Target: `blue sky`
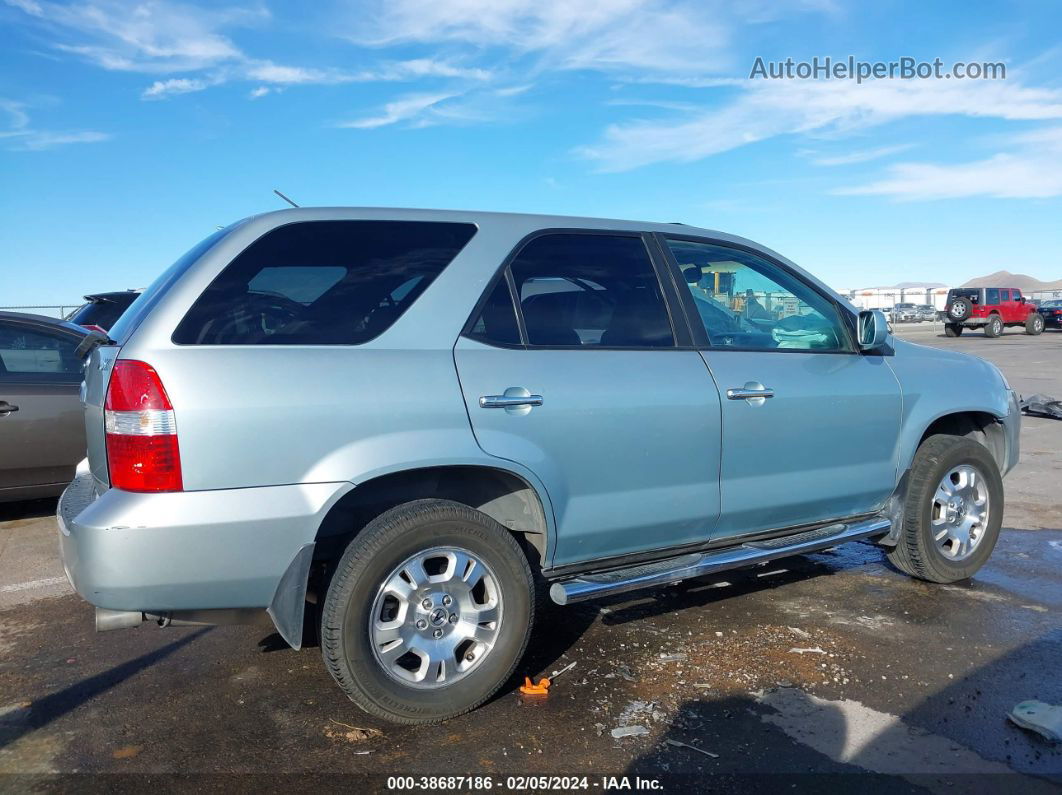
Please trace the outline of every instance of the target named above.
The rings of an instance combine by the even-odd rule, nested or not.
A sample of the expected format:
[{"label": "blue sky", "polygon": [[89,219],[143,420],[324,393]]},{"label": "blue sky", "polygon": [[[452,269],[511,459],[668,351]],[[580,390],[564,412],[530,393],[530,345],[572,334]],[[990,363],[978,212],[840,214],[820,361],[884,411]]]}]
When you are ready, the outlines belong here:
[{"label": "blue sky", "polygon": [[[0,231],[4,253],[0,305],[71,302],[86,292],[140,286],[218,225],[283,205],[270,191],[277,186],[303,205],[370,205],[490,209],[680,221],[745,235],[784,253],[838,288],[918,280],[955,282],[1000,269],[1062,279],[1062,4],[1053,1],[872,3],[837,0],[617,0],[607,3],[560,0],[387,0],[343,3],[225,2],[0,0]],[[749,80],[753,61],[852,56],[862,60],[1001,61],[1007,66],[1006,80]]]}]

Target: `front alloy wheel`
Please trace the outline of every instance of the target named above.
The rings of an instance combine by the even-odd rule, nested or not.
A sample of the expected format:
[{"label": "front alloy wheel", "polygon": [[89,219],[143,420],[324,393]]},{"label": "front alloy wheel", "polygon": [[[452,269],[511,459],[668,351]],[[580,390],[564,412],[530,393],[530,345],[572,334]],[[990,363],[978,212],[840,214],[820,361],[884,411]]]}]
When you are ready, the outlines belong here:
[{"label": "front alloy wheel", "polygon": [[1002,478],[992,453],[983,445],[971,438],[947,435],[934,435],[926,439],[918,449],[909,472],[904,511],[895,546],[887,554],[891,563],[913,577],[939,583],[948,583],[971,577],[988,559],[996,543],[1001,526],[1003,507]]}]

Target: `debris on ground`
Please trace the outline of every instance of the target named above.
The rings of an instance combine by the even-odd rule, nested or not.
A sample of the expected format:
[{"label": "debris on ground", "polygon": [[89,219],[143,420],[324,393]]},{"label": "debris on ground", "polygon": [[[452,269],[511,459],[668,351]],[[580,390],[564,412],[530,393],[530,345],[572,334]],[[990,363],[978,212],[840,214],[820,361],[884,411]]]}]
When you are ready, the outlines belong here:
[{"label": "debris on ground", "polygon": [[1055,742],[1062,742],[1062,706],[1057,706],[1034,700],[1028,700],[1017,704],[1008,715],[1009,719],[1021,728],[1037,732],[1049,740]]},{"label": "debris on ground", "polygon": [[805,654],[810,653],[821,654],[825,655],[827,652],[820,647],[800,648],[794,648],[789,648],[789,653]]},{"label": "debris on ground", "polygon": [[641,736],[647,735],[649,731],[647,727],[639,725],[631,725],[629,726],[622,726],[612,729],[611,736],[616,739],[628,737]]},{"label": "debris on ground", "polygon": [[139,755],[142,750],[142,746],[128,745],[117,749],[112,754],[112,758],[119,760],[124,759],[130,759]]},{"label": "debris on ground", "polygon": [[334,728],[331,726],[325,726],[324,735],[330,739],[343,740],[349,742],[359,742],[377,737],[383,734],[380,730],[372,728],[363,728],[357,727],[331,719],[330,722],[341,728]]},{"label": "debris on ground", "polygon": [[617,666],[617,671],[621,677],[627,681],[632,682],[636,681],[636,679],[631,668],[625,664],[621,664]]},{"label": "debris on ground", "polygon": [[677,653],[669,654],[661,653],[659,657],[659,662],[672,662],[683,661],[687,659],[687,655],[684,653]]},{"label": "debris on ground", "polygon": [[573,661],[566,666],[552,673],[549,678],[551,680],[555,680],[556,678],[570,670],[576,666],[576,661]]},{"label": "debris on ground", "polygon": [[1062,400],[1042,394],[1037,393],[1027,398],[1023,398],[1020,402],[1020,410],[1027,414],[1035,416],[1058,419],[1062,419]]},{"label": "debris on ground", "polygon": [[551,682],[550,678],[546,677],[542,677],[537,684],[532,681],[530,677],[525,676],[525,684],[519,687],[519,692],[524,695],[539,696],[543,696],[547,695]]},{"label": "debris on ground", "polygon": [[672,739],[667,739],[665,742],[670,746],[686,748],[690,749],[714,759],[718,759],[719,755],[702,749],[690,744],[680,741]]},{"label": "debris on ground", "polygon": [[787,627],[787,629],[794,634],[801,638],[806,639],[810,637],[810,633],[802,629],[795,627]]}]

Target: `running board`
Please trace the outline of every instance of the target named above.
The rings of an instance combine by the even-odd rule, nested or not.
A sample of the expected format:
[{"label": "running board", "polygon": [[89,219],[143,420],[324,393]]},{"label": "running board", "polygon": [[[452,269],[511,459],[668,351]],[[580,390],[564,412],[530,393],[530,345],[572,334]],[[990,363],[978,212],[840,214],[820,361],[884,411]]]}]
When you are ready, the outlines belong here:
[{"label": "running board", "polygon": [[883,535],[889,532],[892,522],[887,518],[876,517],[852,523],[837,523],[792,535],[762,541],[748,542],[729,548],[689,554],[665,560],[597,574],[579,576],[552,583],[549,594],[556,604],[565,605],[600,597],[652,587],[673,584],[687,579],[770,561],[779,558],[822,550],[843,543]]}]

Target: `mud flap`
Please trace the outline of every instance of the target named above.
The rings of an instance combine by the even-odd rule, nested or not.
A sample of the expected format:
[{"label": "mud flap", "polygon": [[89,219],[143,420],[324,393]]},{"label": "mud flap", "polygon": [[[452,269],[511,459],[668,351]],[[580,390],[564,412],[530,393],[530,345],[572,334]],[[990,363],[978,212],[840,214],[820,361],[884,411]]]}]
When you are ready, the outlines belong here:
[{"label": "mud flap", "polygon": [[306,543],[296,554],[282,576],[267,611],[280,635],[294,650],[300,650],[302,642],[306,592],[309,572],[312,561],[315,543]]}]

